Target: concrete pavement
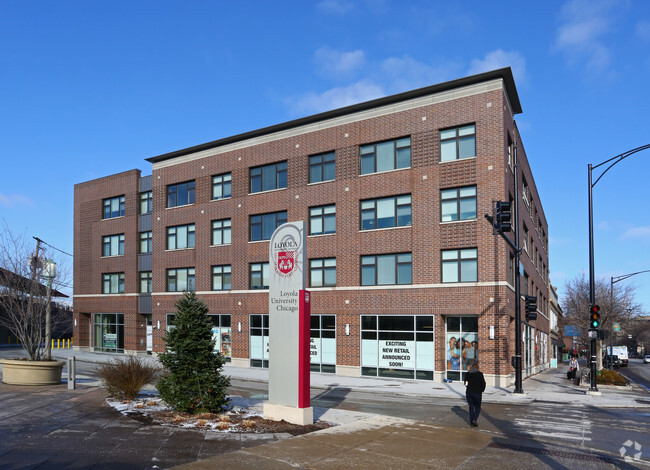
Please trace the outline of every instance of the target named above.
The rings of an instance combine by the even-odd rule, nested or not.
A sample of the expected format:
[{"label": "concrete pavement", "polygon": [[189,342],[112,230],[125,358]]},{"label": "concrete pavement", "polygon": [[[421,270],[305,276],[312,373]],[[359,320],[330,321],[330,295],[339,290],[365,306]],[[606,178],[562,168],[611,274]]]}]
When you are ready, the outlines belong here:
[{"label": "concrete pavement", "polygon": [[[462,382],[444,384],[419,381],[407,381],[311,374],[312,388],[325,390],[338,387],[370,392],[380,391],[397,395],[419,396],[428,401],[456,402],[449,412],[458,415],[458,426],[440,425],[423,416],[419,421],[333,409],[315,409],[315,416],[339,426],[292,438],[285,436],[260,436],[258,441],[248,441],[243,437],[210,456],[209,443],[221,438],[210,432],[186,432],[148,427],[117,414],[102,402],[103,391],[94,387],[100,384],[87,378],[81,381],[82,390],[68,391],[63,384],[57,388],[58,398],[48,402],[48,419],[36,421],[36,413],[8,414],[7,407],[2,406],[3,430],[19,428],[40,433],[37,442],[48,442],[39,463],[31,459],[29,465],[16,464],[36,446],[25,448],[25,439],[16,433],[0,441],[0,468],[130,468],[169,468],[179,464],[182,469],[239,468],[287,469],[292,468],[328,469],[349,468],[533,468],[648,468],[646,450],[641,460],[628,463],[616,454],[559,444],[524,438],[513,439],[496,431],[485,418],[478,428],[465,427],[466,407]],[[566,379],[566,365],[551,369],[523,381],[524,395],[514,395],[511,389],[488,387],[484,396],[485,403],[517,404],[524,403],[557,403],[567,405],[567,409],[586,407],[621,407],[650,408],[650,395],[633,387],[629,389],[600,387],[601,396],[586,395],[586,387],[576,387]],[[9,392],[13,400],[24,400],[23,406],[47,396],[52,390],[47,387],[14,392],[13,386],[0,385],[0,396],[4,405]],[[237,379],[264,382],[268,380],[268,370],[225,366],[225,373]],[[59,349],[52,354],[62,360],[73,355],[81,362],[106,362],[112,355]],[[54,452],[56,438],[67,438],[65,451]],[[99,454],[90,459],[96,442]],[[76,457],[76,453],[87,457],[86,463]],[[64,414],[74,419],[64,424]]]}]

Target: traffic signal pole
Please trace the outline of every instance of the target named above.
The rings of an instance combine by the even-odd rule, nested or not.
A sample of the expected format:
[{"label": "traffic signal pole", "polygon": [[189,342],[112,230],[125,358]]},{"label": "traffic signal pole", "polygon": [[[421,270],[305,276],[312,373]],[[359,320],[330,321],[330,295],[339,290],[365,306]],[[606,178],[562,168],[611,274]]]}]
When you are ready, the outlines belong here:
[{"label": "traffic signal pole", "polygon": [[594,248],[593,225],[593,198],[592,191],[593,187],[592,180],[592,165],[588,163],[588,185],[589,233],[589,279],[590,283],[589,290],[590,314],[589,334],[590,342],[590,385],[589,392],[598,392],[596,375],[597,371],[597,359],[596,352],[598,331],[591,330],[591,309],[595,302],[595,287]]}]

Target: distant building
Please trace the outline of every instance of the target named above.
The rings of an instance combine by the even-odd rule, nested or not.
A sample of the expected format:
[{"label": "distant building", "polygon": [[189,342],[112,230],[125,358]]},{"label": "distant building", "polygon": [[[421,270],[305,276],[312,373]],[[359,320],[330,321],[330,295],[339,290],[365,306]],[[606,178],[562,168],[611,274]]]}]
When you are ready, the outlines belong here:
[{"label": "distant building", "polygon": [[562,363],[562,351],[565,347],[565,343],[563,339],[563,334],[560,330],[559,320],[563,317],[563,311],[560,305],[556,287],[551,284],[549,290],[550,296],[549,317],[550,323],[551,351],[550,349],[551,365],[556,367],[558,363]]},{"label": "distant building", "polygon": [[[470,359],[478,357],[489,384],[504,385],[513,382],[514,328],[514,275],[521,275],[522,295],[538,296],[538,320],[522,325],[525,375],[536,373],[549,362],[548,225],[514,118],[521,109],[511,70],[507,68],[385,97],[149,158],[153,174],[144,177],[136,169],[75,185],[74,210],[75,250],[74,273],[75,346],[97,350],[155,354],[164,350],[164,331],[174,325],[174,304],[184,290],[193,290],[209,307],[218,348],[235,366],[268,367],[268,239],[276,227],[287,221],[307,221],[308,284],[312,294],[312,371],[351,376],[372,376],[430,380],[461,379]],[[514,266],[512,249],[497,235],[483,215],[492,213],[493,200],[511,201],[519,197],[522,256],[520,266]],[[513,162],[517,146],[520,194],[514,194]]]}]

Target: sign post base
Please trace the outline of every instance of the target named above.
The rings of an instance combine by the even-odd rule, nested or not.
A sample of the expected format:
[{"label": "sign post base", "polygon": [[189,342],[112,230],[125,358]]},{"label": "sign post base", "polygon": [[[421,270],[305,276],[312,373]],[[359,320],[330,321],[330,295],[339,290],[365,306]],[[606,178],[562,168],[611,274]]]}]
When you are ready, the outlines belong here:
[{"label": "sign post base", "polygon": [[298,425],[310,425],[314,423],[313,412],[313,407],[299,408],[290,406],[280,405],[269,403],[265,403],[263,406],[263,410],[264,418],[275,421],[279,421],[284,420],[290,423]]}]

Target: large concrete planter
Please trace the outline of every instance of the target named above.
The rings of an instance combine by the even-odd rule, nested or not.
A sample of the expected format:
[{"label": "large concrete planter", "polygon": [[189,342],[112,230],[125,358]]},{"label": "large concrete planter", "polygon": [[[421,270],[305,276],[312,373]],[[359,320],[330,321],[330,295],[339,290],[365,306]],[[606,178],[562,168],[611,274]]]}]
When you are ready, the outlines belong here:
[{"label": "large concrete planter", "polygon": [[2,366],[2,382],[6,384],[17,385],[53,385],[61,383],[62,369],[64,365],[64,361],[36,361],[24,360],[0,359],[0,363]]}]

